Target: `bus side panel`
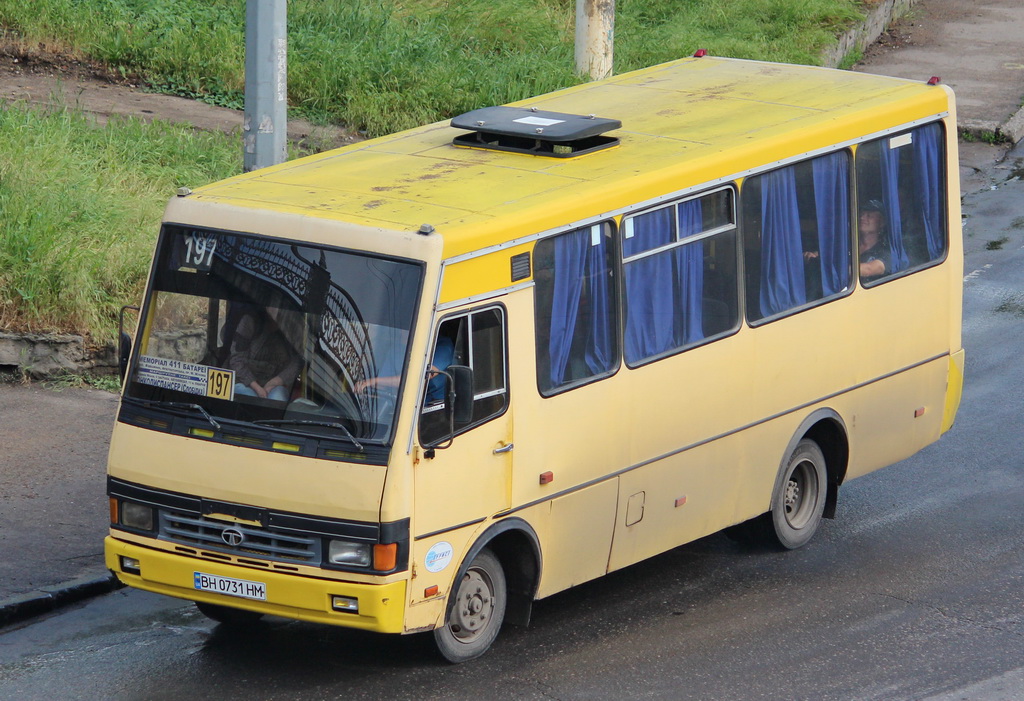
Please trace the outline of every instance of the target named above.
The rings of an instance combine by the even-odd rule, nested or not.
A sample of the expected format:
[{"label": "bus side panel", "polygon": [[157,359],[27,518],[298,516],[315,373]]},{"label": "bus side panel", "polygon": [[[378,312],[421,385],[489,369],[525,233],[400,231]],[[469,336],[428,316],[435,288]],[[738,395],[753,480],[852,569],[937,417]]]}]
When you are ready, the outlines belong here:
[{"label": "bus side panel", "polygon": [[670,457],[621,475],[618,507],[615,519],[615,534],[609,566],[609,571],[618,569],[717,531],[735,521],[736,497],[740,485],[736,477],[737,456],[743,453],[744,433],[731,436]]},{"label": "bus side panel", "polygon": [[536,598],[541,598],[601,576],[608,571],[608,554],[611,546],[618,487],[618,479],[610,479],[553,500],[543,507],[551,509],[543,527],[538,523],[534,524],[540,540],[543,559],[541,580]]},{"label": "bus side panel", "polygon": [[939,438],[944,414],[946,381],[949,364],[948,356],[859,389],[852,398],[848,428],[850,432],[850,461],[846,479],[848,480],[905,459]]}]

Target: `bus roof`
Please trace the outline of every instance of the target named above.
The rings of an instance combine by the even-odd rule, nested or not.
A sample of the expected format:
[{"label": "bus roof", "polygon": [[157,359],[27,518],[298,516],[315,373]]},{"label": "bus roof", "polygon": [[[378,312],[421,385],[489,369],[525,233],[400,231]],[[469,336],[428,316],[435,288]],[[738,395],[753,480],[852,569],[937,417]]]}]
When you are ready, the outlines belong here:
[{"label": "bus roof", "polygon": [[557,158],[452,146],[453,137],[468,132],[437,123],[227,179],[196,190],[194,199],[338,220],[382,230],[414,231],[427,222],[443,236],[445,259],[533,233],[556,228],[722,178],[741,177],[745,172],[942,113],[950,108],[950,91],[924,83],[815,67],[706,57],[683,59],[513,103],[549,111],[620,119],[623,127],[607,135],[620,138],[619,146],[572,158]]}]

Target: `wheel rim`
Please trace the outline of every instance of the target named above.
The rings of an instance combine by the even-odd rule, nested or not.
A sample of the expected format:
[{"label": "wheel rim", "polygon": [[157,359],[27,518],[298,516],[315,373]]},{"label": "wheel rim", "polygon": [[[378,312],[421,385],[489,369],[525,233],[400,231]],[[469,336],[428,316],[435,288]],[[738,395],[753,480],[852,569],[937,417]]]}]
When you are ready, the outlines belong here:
[{"label": "wheel rim", "polygon": [[790,527],[794,529],[800,529],[806,526],[813,518],[818,497],[819,486],[815,466],[810,461],[804,460],[796,466],[790,476],[786,486],[784,501],[785,518]]},{"label": "wheel rim", "polygon": [[469,643],[480,637],[487,628],[491,620],[494,607],[493,585],[488,574],[480,568],[470,568],[464,576],[450,618],[450,629],[455,638],[462,642]]}]

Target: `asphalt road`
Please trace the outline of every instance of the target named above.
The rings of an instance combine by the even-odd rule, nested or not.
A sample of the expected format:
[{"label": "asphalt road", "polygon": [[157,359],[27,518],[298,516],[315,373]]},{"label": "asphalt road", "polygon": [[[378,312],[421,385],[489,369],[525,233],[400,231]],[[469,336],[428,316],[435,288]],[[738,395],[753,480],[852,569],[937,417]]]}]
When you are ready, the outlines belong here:
[{"label": "asphalt road", "polygon": [[966,391],[956,427],[940,441],[910,459],[843,486],[837,519],[826,523],[809,547],[785,554],[744,549],[718,534],[538,603],[530,629],[507,628],[485,658],[455,668],[438,662],[426,637],[387,637],[272,619],[245,631],[229,631],[204,619],[189,604],[135,591],[121,591],[0,634],[0,698],[125,699],[299,699],[360,698],[621,699],[1024,699],[1024,465],[1018,426],[1024,403],[1024,199],[1024,148],[1004,164],[1001,178],[1019,171],[1017,179],[964,197],[966,264],[964,344],[968,351]]}]

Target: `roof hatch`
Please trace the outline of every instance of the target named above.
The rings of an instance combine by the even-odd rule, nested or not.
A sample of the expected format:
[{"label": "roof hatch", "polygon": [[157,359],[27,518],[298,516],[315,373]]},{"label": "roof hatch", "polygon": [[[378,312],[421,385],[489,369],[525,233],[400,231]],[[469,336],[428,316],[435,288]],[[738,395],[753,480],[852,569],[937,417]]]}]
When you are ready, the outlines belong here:
[{"label": "roof hatch", "polygon": [[590,153],[617,145],[620,140],[603,134],[621,127],[621,121],[588,115],[576,115],[545,111],[532,108],[498,106],[476,109],[451,119],[451,127],[468,130],[472,133],[455,136],[453,145],[530,154],[559,158],[566,158]]}]

